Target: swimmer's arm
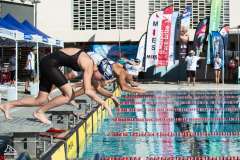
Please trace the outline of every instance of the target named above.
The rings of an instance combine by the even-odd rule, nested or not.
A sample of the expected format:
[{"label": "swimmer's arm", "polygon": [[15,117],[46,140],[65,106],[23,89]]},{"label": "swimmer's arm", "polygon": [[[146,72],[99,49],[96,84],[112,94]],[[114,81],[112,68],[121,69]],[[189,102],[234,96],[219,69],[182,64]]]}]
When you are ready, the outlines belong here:
[{"label": "swimmer's arm", "polygon": [[113,96],[113,94],[109,91],[103,88],[100,84],[101,83],[94,81],[96,82],[92,82],[94,83],[94,87],[98,93],[104,96],[109,98]]},{"label": "swimmer's arm", "polygon": [[91,81],[93,72],[93,68],[89,67],[86,67],[85,71],[84,69],[84,82],[85,94],[87,95],[98,103],[102,105],[107,106],[107,105],[103,99],[98,96],[92,86]]},{"label": "swimmer's arm", "polygon": [[143,93],[146,92],[142,89],[138,87],[132,87],[127,84],[125,79],[126,79],[124,74],[123,74],[119,76],[119,84],[122,90],[125,91],[133,93]]}]

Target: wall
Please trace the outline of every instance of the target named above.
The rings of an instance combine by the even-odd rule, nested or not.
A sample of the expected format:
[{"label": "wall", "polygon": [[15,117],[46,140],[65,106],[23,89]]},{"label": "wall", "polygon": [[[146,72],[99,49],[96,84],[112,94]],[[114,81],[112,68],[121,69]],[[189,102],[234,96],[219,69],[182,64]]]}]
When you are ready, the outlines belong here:
[{"label": "wall", "polygon": [[16,3],[4,2],[0,2],[0,6],[1,10],[0,12],[0,16],[3,17],[7,14],[9,13],[14,16],[17,20],[21,22],[25,20],[25,19],[32,23],[33,25],[34,19],[34,9],[33,5],[29,5]]}]

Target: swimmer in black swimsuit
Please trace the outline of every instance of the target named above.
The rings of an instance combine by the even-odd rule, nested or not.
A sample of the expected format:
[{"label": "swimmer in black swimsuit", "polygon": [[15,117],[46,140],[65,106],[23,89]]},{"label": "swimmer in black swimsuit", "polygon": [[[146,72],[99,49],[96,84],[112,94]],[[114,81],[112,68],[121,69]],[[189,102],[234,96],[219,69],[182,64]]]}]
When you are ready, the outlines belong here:
[{"label": "swimmer in black swimsuit", "polygon": [[[110,115],[112,115],[111,109],[105,101],[98,96],[92,86],[91,81],[93,73],[93,62],[91,58],[83,51],[77,48],[66,48],[48,55],[41,60],[40,67],[40,76],[39,92],[36,98],[31,97],[27,97],[14,101],[13,101],[0,105],[0,109],[4,112],[6,119],[11,119],[9,111],[11,109],[18,106],[41,106],[38,110],[33,113],[33,116],[39,120],[44,123],[50,124],[51,123],[45,115],[44,112],[45,112],[55,107],[62,105],[71,101],[75,97],[74,90],[68,82],[64,75],[60,70],[59,67],[64,66],[72,68],[74,70],[78,71],[82,70],[83,72],[84,92],[90,97],[106,108]],[[47,103],[49,93],[53,85],[54,85],[60,89],[63,95],[58,96],[51,100]]]}]

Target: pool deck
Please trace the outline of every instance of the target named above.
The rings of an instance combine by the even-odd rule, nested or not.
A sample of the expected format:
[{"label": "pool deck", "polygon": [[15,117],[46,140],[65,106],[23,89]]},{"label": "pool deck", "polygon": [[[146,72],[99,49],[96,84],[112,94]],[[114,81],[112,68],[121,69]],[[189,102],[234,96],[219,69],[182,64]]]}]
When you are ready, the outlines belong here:
[{"label": "pool deck", "polygon": [[184,90],[182,91],[191,90],[226,90],[239,90],[240,92],[240,84],[218,84],[218,85],[214,83],[199,83],[197,82],[194,87],[192,84],[188,86],[188,84],[186,83],[176,84],[178,83],[169,83],[165,84],[165,83],[152,82],[150,85],[150,83],[146,84],[140,84],[140,87],[144,88],[147,91],[173,91],[180,90],[178,91]]}]

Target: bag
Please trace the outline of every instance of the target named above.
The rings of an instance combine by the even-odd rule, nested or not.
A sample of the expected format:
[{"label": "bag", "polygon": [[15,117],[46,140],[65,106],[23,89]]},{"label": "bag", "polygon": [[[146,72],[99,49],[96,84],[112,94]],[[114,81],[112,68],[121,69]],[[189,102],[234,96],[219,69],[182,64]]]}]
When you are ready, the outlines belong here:
[{"label": "bag", "polygon": [[98,69],[101,74],[103,75],[106,80],[109,80],[113,78],[113,74],[112,67],[110,63],[107,58],[104,58],[104,60],[103,58],[98,66]]}]

